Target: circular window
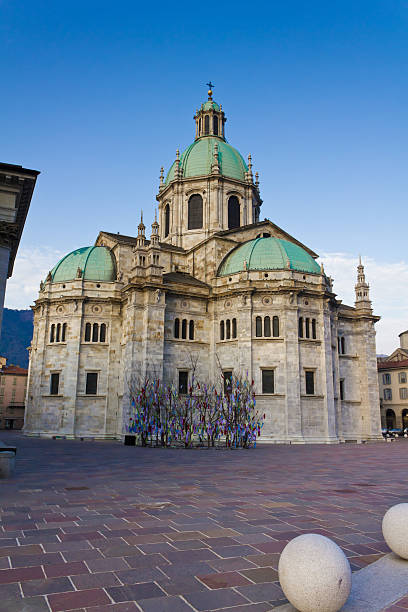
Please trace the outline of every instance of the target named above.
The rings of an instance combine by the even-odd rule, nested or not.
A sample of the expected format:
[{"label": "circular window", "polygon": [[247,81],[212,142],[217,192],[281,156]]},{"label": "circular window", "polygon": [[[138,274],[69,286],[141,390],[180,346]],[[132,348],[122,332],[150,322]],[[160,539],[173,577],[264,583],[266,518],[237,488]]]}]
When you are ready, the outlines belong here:
[{"label": "circular window", "polygon": [[95,285],[97,286],[95,287],[100,288],[101,285],[99,283]]},{"label": "circular window", "polygon": [[264,276],[266,278],[268,278],[269,274],[268,276],[268,273],[265,273]]},{"label": "circular window", "polygon": [[264,305],[268,305],[272,303],[272,299],[269,297],[264,297],[262,301]]},{"label": "circular window", "polygon": [[231,301],[228,300],[224,302],[226,303],[224,304],[225,308],[230,308],[231,306]]},{"label": "circular window", "polygon": [[64,284],[63,283],[62,288],[65,289],[66,285]]},{"label": "circular window", "polygon": [[308,305],[309,304],[308,300],[305,300],[304,304],[305,302],[305,305]]},{"label": "circular window", "polygon": [[64,312],[64,307],[62,306],[58,306],[56,310],[58,314],[59,313],[60,314]]},{"label": "circular window", "polygon": [[229,280],[230,283],[232,280],[231,276],[228,280]]},{"label": "circular window", "polygon": [[187,308],[189,305],[188,301],[182,301],[181,303],[181,307],[183,308]]},{"label": "circular window", "polygon": [[94,305],[92,309],[93,312],[97,314],[101,312],[102,309],[101,308],[99,305]]}]

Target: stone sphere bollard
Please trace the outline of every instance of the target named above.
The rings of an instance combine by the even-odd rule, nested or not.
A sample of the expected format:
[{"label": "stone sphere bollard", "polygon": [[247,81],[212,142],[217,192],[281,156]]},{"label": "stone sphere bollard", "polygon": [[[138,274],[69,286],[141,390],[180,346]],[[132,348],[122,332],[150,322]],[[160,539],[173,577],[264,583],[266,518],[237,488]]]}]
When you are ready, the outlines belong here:
[{"label": "stone sphere bollard", "polygon": [[382,525],[382,530],[384,538],[387,544],[392,551],[403,559],[408,559],[408,503],[402,503],[393,506],[387,510],[383,518]]},{"label": "stone sphere bollard", "polygon": [[278,567],[280,584],[287,599],[300,612],[338,612],[347,600],[351,589],[351,571],[349,563],[342,550],[330,539],[317,534],[303,534],[290,541],[282,552]]}]

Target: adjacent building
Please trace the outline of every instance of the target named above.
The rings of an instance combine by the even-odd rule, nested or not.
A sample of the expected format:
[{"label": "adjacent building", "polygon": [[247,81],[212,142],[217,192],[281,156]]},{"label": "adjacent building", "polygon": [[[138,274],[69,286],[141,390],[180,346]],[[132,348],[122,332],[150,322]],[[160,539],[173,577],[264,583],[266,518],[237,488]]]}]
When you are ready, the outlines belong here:
[{"label": "adjacent building", "polygon": [[14,262],[32,197],[39,171],[28,169],[18,165],[0,163],[0,335],[1,329],[3,308],[7,279],[12,275]]},{"label": "adjacent building", "polygon": [[7,366],[5,358],[0,357],[0,429],[22,429],[24,422],[25,399],[27,387],[28,370],[14,365]]},{"label": "adjacent building", "polygon": [[388,358],[378,360],[378,374],[380,398],[381,410],[381,420],[383,428],[403,428],[408,427],[408,330],[399,334],[400,341],[400,345]]},{"label": "adjacent building", "polygon": [[213,99],[211,91],[194,115],[194,142],[176,157],[167,174],[161,169],[158,195],[158,216],[153,223],[149,240],[142,217],[135,236],[101,231],[94,245],[75,249],[54,266],[42,284],[34,307],[34,333],[30,353],[29,381],[24,432],[29,435],[106,438],[120,438],[125,432],[130,412],[129,388],[134,380],[153,375],[185,392],[193,371],[201,381],[216,382],[236,374],[254,379],[258,411],[265,414],[263,438],[271,442],[310,443],[360,442],[380,439],[380,416],[374,327],[379,318],[373,314],[362,263],[358,267],[355,307],[344,305],[335,295],[331,279],[317,262],[317,253],[269,220],[259,220],[262,203],[258,174],[253,174],[251,155],[246,162],[239,152],[225,138],[225,112]]}]

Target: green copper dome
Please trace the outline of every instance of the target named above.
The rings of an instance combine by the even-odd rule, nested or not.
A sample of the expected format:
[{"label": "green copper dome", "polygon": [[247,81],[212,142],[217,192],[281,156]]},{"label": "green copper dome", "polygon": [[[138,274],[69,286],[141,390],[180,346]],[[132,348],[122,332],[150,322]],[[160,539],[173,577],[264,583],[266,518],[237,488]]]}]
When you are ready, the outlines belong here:
[{"label": "green copper dome", "polygon": [[81,279],[107,282],[116,281],[116,260],[109,248],[102,246],[92,246],[77,249],[63,257],[55,267],[51,270],[52,282],[59,282],[72,280],[78,277],[78,267],[81,271]]},{"label": "green copper dome", "polygon": [[[248,168],[242,156],[237,150],[220,138],[210,136],[206,136],[197,140],[193,143],[181,154],[180,161],[180,166],[183,172],[183,177],[189,178],[190,177],[207,175],[211,173],[211,167],[214,160],[214,144],[218,143],[218,156],[220,171],[222,175],[243,181],[245,180],[245,173]],[[165,184],[167,185],[174,179],[175,161],[170,169],[166,178]]]},{"label": "green copper dome", "polygon": [[245,270],[275,270],[288,269],[317,274],[321,273],[320,267],[307,251],[301,247],[291,242],[273,237],[267,237],[251,240],[237,247],[225,257],[218,271],[218,276],[227,276]]},{"label": "green copper dome", "polygon": [[201,106],[201,110],[204,110],[202,111],[213,109],[217,111],[220,111],[220,107],[217,103],[212,100],[208,100],[208,101],[202,104]]}]

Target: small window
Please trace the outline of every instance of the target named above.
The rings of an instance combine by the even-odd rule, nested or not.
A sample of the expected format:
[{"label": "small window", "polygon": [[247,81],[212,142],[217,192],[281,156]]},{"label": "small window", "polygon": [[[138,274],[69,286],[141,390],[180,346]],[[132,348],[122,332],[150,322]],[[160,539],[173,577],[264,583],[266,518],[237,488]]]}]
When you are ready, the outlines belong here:
[{"label": "small window", "polygon": [[219,117],[215,116],[213,118],[213,133],[214,135],[218,135],[218,118]]},{"label": "small window", "polygon": [[316,319],[313,318],[312,321],[312,338],[315,339],[317,338],[316,329]]},{"label": "small window", "polygon": [[262,318],[259,316],[257,316],[256,319],[256,337],[262,337]]},{"label": "small window", "polygon": [[204,121],[204,127],[205,135],[208,135],[210,130],[210,120],[208,115],[206,115]]},{"label": "small window", "polygon": [[99,326],[97,323],[94,323],[92,327],[92,342],[98,342],[98,338]]},{"label": "small window", "polygon": [[303,319],[304,318],[300,317],[298,323],[298,336],[301,338],[303,338]]},{"label": "small window", "polygon": [[164,222],[165,230],[164,234],[166,238],[169,234],[170,230],[170,207],[168,203],[165,207],[165,217]]},{"label": "small window", "polygon": [[59,378],[60,374],[58,373],[53,373],[51,374],[50,385],[50,394],[53,395],[58,395],[59,391]]},{"label": "small window", "polygon": [[263,369],[262,372],[262,393],[265,394],[272,394],[275,392],[274,389],[274,370],[267,370]]},{"label": "small window", "polygon": [[340,389],[340,399],[343,400],[344,400],[344,379],[340,379],[339,383]]},{"label": "small window", "polygon": [[224,371],[223,375],[224,379],[224,393],[228,393],[231,391],[232,387],[232,371]]},{"label": "small window", "polygon": [[232,338],[236,338],[237,336],[237,323],[236,318],[233,318],[232,321]]},{"label": "small window", "polygon": [[266,337],[270,337],[271,335],[271,323],[269,315],[264,318],[264,336]]},{"label": "small window", "polygon": [[61,329],[61,325],[59,322],[56,327],[56,342],[60,342]]},{"label": "small window", "polygon": [[345,338],[343,335],[341,338],[341,354],[346,354],[345,345]]},{"label": "small window", "polygon": [[407,383],[407,376],[406,372],[400,372],[398,376],[400,385],[401,384],[403,384]]},{"label": "small window", "polygon": [[63,323],[62,328],[61,342],[65,342],[66,339],[67,323]]},{"label": "small window", "polygon": [[278,316],[274,316],[273,319],[273,336],[275,337],[279,337],[280,333],[279,326],[279,318]]},{"label": "small window", "polygon": [[190,320],[189,325],[189,338],[190,340],[194,340],[194,321],[192,320]]},{"label": "small window", "polygon": [[389,373],[384,373],[383,376],[383,384],[391,384],[391,374]]},{"label": "small window", "polygon": [[306,338],[310,338],[310,320],[311,319],[307,318],[305,320],[305,334]]},{"label": "small window", "polygon": [[174,322],[174,336],[175,338],[179,338],[180,334],[180,321],[177,317]]},{"label": "small window", "polygon": [[384,391],[384,400],[392,400],[392,389],[390,388],[385,388]]},{"label": "small window", "polygon": [[405,387],[403,387],[399,389],[399,393],[400,399],[407,399],[408,397],[408,389]]},{"label": "small window", "polygon": [[188,388],[188,371],[179,371],[179,382],[178,386],[180,395],[181,394],[187,394]]},{"label": "small window", "polygon": [[86,394],[89,395],[96,395],[97,393],[97,389],[98,373],[94,373],[88,372],[86,376]]},{"label": "small window", "polygon": [[184,319],[182,321],[182,339],[187,339],[187,321],[188,320]]},{"label": "small window", "polygon": [[228,341],[231,337],[231,326],[229,318],[226,322],[226,338]]},{"label": "small window", "polygon": [[86,323],[85,328],[85,341],[88,342],[91,340],[91,325],[90,323]]},{"label": "small window", "polygon": [[314,371],[305,371],[306,392],[307,395],[314,395],[315,393],[315,388]]},{"label": "small window", "polygon": [[220,340],[224,340],[225,338],[225,328],[224,321],[221,321],[220,324]]},{"label": "small window", "polygon": [[100,342],[105,342],[106,340],[106,324],[102,323],[100,327]]},{"label": "small window", "polygon": [[50,337],[50,341],[51,343],[55,341],[55,324],[52,324],[51,327]]}]

